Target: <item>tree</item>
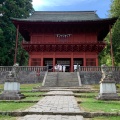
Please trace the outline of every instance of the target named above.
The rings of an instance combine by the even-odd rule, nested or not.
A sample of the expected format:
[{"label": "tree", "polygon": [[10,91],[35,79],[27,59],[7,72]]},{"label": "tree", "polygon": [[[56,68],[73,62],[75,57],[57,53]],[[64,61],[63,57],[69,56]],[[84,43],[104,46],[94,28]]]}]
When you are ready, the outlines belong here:
[{"label": "tree", "polygon": [[[1,33],[0,33],[2,37],[1,39],[0,37],[0,42],[4,43],[3,44],[1,49],[4,54],[0,54],[0,65],[13,65],[14,55],[15,43],[16,33],[16,29],[12,22],[10,18],[12,17],[17,18],[27,18],[34,10],[32,6],[32,0],[1,0],[0,3],[0,27]],[[22,38],[21,36],[19,40],[19,45],[17,58],[17,62],[20,62],[20,65],[24,65],[26,56],[27,54],[22,48],[21,50],[20,40],[21,42]]]},{"label": "tree", "polygon": [[[111,3],[111,7],[109,16],[112,17],[117,17],[118,19],[116,23],[114,25],[112,29],[112,42],[114,57],[115,64],[116,66],[120,65],[120,28],[119,30],[120,26],[120,0],[112,0]],[[100,59],[100,64],[103,64],[112,65],[111,57],[110,52],[110,40],[109,35],[110,37],[109,33],[106,38],[105,39],[105,40],[107,44],[106,48],[102,51],[99,57]]]},{"label": "tree", "polygon": [[112,0],[111,8],[110,12],[110,16],[113,17],[118,17],[118,19],[114,26],[112,30],[112,34],[113,48],[115,63],[116,65],[120,65],[120,0]]}]

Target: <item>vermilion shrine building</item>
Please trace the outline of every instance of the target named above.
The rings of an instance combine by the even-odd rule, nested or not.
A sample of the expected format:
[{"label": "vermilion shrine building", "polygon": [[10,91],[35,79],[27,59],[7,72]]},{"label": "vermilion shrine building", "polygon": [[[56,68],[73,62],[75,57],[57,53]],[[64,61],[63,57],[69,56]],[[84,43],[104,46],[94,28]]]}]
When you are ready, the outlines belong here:
[{"label": "vermilion shrine building", "polygon": [[54,12],[50,11],[51,12],[41,11],[35,11],[29,18],[25,19],[21,19],[13,18],[12,20],[14,24],[19,30],[19,31],[24,38],[24,40],[22,44],[24,49],[29,53],[29,66],[44,66],[49,65],[49,68],[54,68],[52,67],[56,64],[60,64],[66,66],[66,71],[73,71],[74,69],[74,65],[78,64],[82,66],[98,66],[98,56],[100,52],[104,49],[105,45],[104,39],[108,33],[110,29],[110,25],[111,26],[115,23],[116,19],[117,18],[111,18],[103,19],[99,18],[95,11],[76,11],[62,12],[58,11]]}]

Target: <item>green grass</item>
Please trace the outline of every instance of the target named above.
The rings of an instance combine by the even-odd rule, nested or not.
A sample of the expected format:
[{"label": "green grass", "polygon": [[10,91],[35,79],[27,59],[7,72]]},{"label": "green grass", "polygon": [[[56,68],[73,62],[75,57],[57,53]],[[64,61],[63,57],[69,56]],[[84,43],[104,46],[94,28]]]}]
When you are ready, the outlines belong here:
[{"label": "green grass", "polygon": [[[9,102],[5,101],[7,102],[3,101],[4,102],[0,101],[0,111],[11,111],[22,110],[26,109],[31,106],[35,104],[36,103],[26,103],[22,102],[22,103],[13,102]],[[21,89],[19,90],[23,91],[22,93],[25,95],[30,95],[28,96],[33,95],[41,95],[45,93],[46,92],[24,92],[25,91],[31,91],[33,87],[35,87],[39,85],[40,84],[21,84]],[[19,100],[22,101],[36,101],[41,99],[43,97],[26,97],[26,98]],[[2,84],[0,84],[0,88],[2,89],[4,85]]]},{"label": "green grass", "polygon": [[[98,90],[100,89],[100,85],[98,84],[94,85],[91,85],[92,88]],[[119,90],[120,90],[120,84],[116,84],[116,89]]]},{"label": "green grass", "polygon": [[109,116],[105,117],[98,117],[92,118],[89,120],[120,120],[120,116]]},{"label": "green grass", "polygon": [[43,97],[27,97],[25,98],[20,100],[23,101],[37,101],[41,99]]},{"label": "green grass", "polygon": [[3,90],[4,88],[4,84],[0,84],[0,89]]},{"label": "green grass", "polygon": [[[32,87],[41,86],[41,83],[36,83],[38,84],[20,84],[20,91],[30,91],[34,88]],[[2,89],[4,89],[4,84],[0,84],[0,89],[4,90]]]},{"label": "green grass", "polygon": [[97,93],[75,93],[76,95],[89,96],[97,96],[99,94]]},{"label": "green grass", "polygon": [[0,102],[0,111],[9,111],[22,110],[26,109],[31,106],[35,104],[36,103],[22,103],[8,102]]},{"label": "green grass", "polygon": [[95,85],[91,85],[92,88],[95,89],[99,90],[100,86],[101,85],[97,84]]},{"label": "green grass", "polygon": [[85,111],[94,112],[120,112],[120,101],[105,101],[97,100],[93,98],[78,98],[76,99],[82,101],[82,103],[80,103],[80,107],[82,107]]},{"label": "green grass", "polygon": [[22,92],[22,94],[27,95],[31,96],[30,95],[32,96],[33,95],[42,95],[46,93],[47,92]]},{"label": "green grass", "polygon": [[39,84],[21,84],[20,87],[20,91],[30,91],[34,88],[32,87],[41,86],[41,83],[37,83]]},{"label": "green grass", "polygon": [[17,120],[17,118],[15,117],[8,116],[4,115],[0,115],[0,120]]}]

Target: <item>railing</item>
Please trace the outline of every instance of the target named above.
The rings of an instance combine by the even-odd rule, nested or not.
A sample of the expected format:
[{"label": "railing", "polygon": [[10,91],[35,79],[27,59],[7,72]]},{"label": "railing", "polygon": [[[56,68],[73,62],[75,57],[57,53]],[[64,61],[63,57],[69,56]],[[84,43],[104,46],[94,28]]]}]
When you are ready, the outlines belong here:
[{"label": "railing", "polygon": [[[82,66],[79,68],[79,72],[82,71],[101,71],[101,67],[99,66]],[[120,67],[108,67],[110,66],[106,67],[111,71],[120,71]]]},{"label": "railing", "polygon": [[[43,80],[47,71],[48,71],[48,67],[46,66],[18,66],[17,69],[18,72],[19,70],[18,75],[18,79],[20,83],[40,83],[41,81],[41,84]],[[0,84],[5,82],[6,78],[7,74],[8,76],[9,71],[12,71],[13,70],[13,66],[0,66]]]},{"label": "railing", "polygon": [[[47,66],[21,66],[17,67],[19,71],[47,71],[48,70]],[[0,66],[0,70],[1,72],[6,71],[11,71],[13,67],[14,66]]]},{"label": "railing", "polygon": [[53,44],[51,45],[58,44],[66,44],[64,43],[68,44],[105,44],[107,43],[103,41],[85,41],[87,42],[79,41],[75,41],[77,42],[74,41],[74,43],[73,42],[73,41],[55,41],[56,42],[48,41],[28,41],[30,42],[26,41],[22,41],[22,44],[27,44],[25,45],[34,44]]}]

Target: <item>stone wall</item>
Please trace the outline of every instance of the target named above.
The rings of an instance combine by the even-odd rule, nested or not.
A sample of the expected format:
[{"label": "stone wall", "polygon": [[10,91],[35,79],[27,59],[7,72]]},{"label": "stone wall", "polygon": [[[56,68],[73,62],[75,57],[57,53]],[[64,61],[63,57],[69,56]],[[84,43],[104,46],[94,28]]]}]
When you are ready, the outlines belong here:
[{"label": "stone wall", "polygon": [[[80,73],[81,83],[86,85],[93,84],[99,84],[100,81],[102,77],[102,75],[101,71],[80,71]],[[116,82],[116,83],[120,83],[120,71],[114,71],[113,74],[114,78]]]},{"label": "stone wall", "polygon": [[[30,83],[41,83],[43,80],[45,73],[45,71],[41,71],[39,75],[36,71],[21,71],[18,73],[19,81],[19,82],[23,84],[23,83],[27,83],[25,84]],[[1,84],[5,82],[6,76],[8,73],[8,71],[4,71],[0,72],[0,84]]]}]

